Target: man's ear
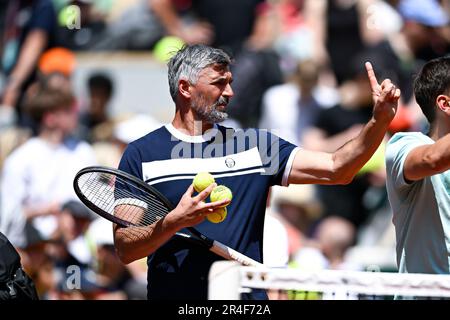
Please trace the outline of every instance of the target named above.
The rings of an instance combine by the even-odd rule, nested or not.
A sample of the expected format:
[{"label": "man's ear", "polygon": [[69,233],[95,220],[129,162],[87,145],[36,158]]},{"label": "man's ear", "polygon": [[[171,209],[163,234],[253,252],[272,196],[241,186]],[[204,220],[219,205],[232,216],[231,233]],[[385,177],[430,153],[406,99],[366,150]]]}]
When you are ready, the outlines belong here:
[{"label": "man's ear", "polygon": [[440,110],[441,110],[447,114],[450,115],[450,97],[445,95],[438,95],[438,96],[436,99],[436,103]]},{"label": "man's ear", "polygon": [[191,98],[191,85],[188,80],[180,79],[178,83],[178,89],[180,93],[183,97],[188,99]]}]

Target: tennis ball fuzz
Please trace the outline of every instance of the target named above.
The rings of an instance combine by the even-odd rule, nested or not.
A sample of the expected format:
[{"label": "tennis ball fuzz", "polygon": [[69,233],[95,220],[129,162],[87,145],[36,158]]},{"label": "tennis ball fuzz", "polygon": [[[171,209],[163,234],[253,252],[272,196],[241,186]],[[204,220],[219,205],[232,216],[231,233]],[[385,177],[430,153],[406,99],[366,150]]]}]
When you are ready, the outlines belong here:
[{"label": "tennis ball fuzz", "polygon": [[[228,199],[231,201],[232,199],[232,194],[231,190],[227,187],[223,185],[217,185],[212,191],[210,195],[210,198],[211,202],[214,202],[223,200]],[[222,206],[225,207],[226,205]]]},{"label": "tennis ball fuzz", "polygon": [[193,184],[195,191],[200,192],[207,188],[207,187],[212,184],[216,182],[214,178],[210,173],[206,172],[200,172],[194,177]]},{"label": "tennis ball fuzz", "polygon": [[213,223],[219,223],[225,220],[225,219],[227,215],[227,208],[223,207],[222,208],[218,208],[216,209],[211,213],[206,216],[207,220]]}]

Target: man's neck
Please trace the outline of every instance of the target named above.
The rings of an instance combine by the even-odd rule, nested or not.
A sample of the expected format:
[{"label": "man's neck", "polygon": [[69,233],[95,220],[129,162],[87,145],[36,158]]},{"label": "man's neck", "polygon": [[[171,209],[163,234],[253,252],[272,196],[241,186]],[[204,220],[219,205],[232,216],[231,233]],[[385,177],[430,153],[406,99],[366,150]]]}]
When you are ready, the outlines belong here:
[{"label": "man's neck", "polygon": [[440,121],[438,120],[434,123],[429,134],[430,138],[436,141],[448,134],[450,133],[450,119],[441,119]]},{"label": "man's neck", "polygon": [[213,124],[206,121],[203,121],[194,115],[191,111],[184,113],[180,112],[180,110],[177,110],[174,118],[172,122],[173,127],[185,134],[192,136],[197,136],[202,135],[209,129],[213,128]]}]

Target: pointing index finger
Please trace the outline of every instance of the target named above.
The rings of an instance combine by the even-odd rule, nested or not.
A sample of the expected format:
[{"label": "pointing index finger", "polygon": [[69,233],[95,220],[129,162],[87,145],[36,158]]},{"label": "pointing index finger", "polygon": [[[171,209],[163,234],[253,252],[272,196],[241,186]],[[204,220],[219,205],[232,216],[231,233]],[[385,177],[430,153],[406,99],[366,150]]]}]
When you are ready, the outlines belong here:
[{"label": "pointing index finger", "polygon": [[376,77],[371,63],[370,62],[366,62],[365,65],[367,72],[371,88],[373,91],[377,89],[379,85]]}]

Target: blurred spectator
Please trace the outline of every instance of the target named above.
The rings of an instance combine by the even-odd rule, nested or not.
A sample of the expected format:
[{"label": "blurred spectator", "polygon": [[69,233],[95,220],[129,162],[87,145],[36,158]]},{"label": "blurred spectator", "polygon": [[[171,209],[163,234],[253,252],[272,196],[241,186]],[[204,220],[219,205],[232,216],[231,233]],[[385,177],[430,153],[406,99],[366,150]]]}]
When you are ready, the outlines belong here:
[{"label": "blurred spectator", "polygon": [[329,63],[334,73],[338,86],[346,80],[352,77],[352,73],[349,73],[350,65],[354,59],[354,57],[364,50],[366,46],[375,44],[382,40],[384,36],[382,32],[377,28],[371,27],[369,17],[371,12],[368,8],[377,2],[376,0],[306,0],[305,7],[305,18],[308,24],[315,32],[315,45],[316,51],[315,57],[320,65],[325,63]]},{"label": "blurred spectator", "polygon": [[[40,90],[45,89],[58,90],[67,92],[71,92],[72,88],[71,78],[75,68],[76,62],[74,53],[67,49],[59,47],[55,47],[48,50],[43,53],[39,60],[36,80],[28,87],[25,93],[25,96],[36,95]],[[39,124],[34,121],[29,113],[24,112],[22,115],[23,121],[35,136],[38,134]]]},{"label": "blurred spectator", "polygon": [[164,36],[165,32],[164,28],[152,10],[151,5],[152,0],[138,0],[135,4],[130,6],[108,25],[104,35],[97,43],[93,44],[93,49],[98,50],[148,50],[152,48],[158,40]]},{"label": "blurred spectator", "polygon": [[18,147],[27,141],[31,136],[31,131],[21,128],[15,127],[11,127],[0,131],[0,170],[2,169],[4,162],[11,152],[12,152]]},{"label": "blurred spectator", "polygon": [[[331,216],[324,219],[318,224],[314,237],[314,241],[312,245],[302,248],[296,252],[290,266],[303,271],[315,272],[327,269],[338,270],[348,270],[361,271],[363,267],[358,264],[346,262],[346,254],[355,241],[355,229],[352,223],[345,219],[340,217]],[[338,287],[332,292],[319,293],[311,292],[304,293],[300,292],[295,292],[291,298],[303,300],[304,299],[312,300],[319,299],[330,300],[328,299],[339,300],[356,300],[358,296],[339,291]]]},{"label": "blurred spectator", "polygon": [[[353,78],[346,81],[339,87],[340,103],[332,108],[321,110],[314,125],[304,134],[304,146],[313,150],[332,152],[341,147],[344,143],[358,134],[363,126],[372,115],[372,99],[370,85],[366,72],[362,67],[367,56],[363,53],[352,65]],[[334,215],[341,216],[349,220],[357,227],[364,223],[373,211],[375,204],[369,204],[364,201],[364,197],[375,181],[384,191],[384,167],[375,163],[369,171],[365,169],[354,178],[350,184],[344,186],[340,185],[333,186],[321,185],[316,186],[320,200],[324,206],[324,216]],[[381,59],[372,62],[378,66],[380,77],[385,78],[387,69]]]},{"label": "blurred spectator", "polygon": [[121,146],[121,151],[123,152],[125,148],[129,143],[142,137],[152,131],[157,129],[163,125],[163,124],[156,120],[152,117],[147,115],[141,114],[133,114],[135,115],[124,116],[123,119],[118,120],[115,125],[113,131],[114,140]]},{"label": "blurred spectator", "polygon": [[404,20],[404,34],[406,38],[407,45],[417,58],[426,61],[444,55],[449,52],[449,39],[444,37],[448,33],[449,15],[444,9],[438,0],[423,0],[419,1],[409,0],[399,0],[398,9]]},{"label": "blurred spectator", "polygon": [[[41,88],[59,90],[69,92],[71,89],[71,78],[75,65],[75,56],[71,51],[59,47],[55,47],[44,52],[41,56],[38,63],[38,69],[36,81],[27,88],[25,95],[35,95]],[[28,139],[32,135],[38,134],[38,124],[34,123],[29,114],[25,112],[20,115],[28,127],[11,127],[0,130],[0,170],[4,161],[9,154]]]},{"label": "blurred spectator", "polygon": [[317,65],[311,60],[307,60],[299,63],[294,81],[284,84],[272,87],[266,91],[263,97],[263,112],[261,121],[259,127],[265,129],[274,130],[282,138],[300,146],[302,141],[303,133],[314,124],[321,109],[333,106],[337,103],[338,99],[337,93],[334,89],[318,85],[319,69]]},{"label": "blurred spectator", "polygon": [[87,50],[93,49],[94,46],[105,37],[106,24],[104,15],[97,11],[96,10],[93,0],[71,0],[59,13],[59,25],[57,29],[57,40],[59,45],[74,51]]},{"label": "blurred spectator", "polygon": [[56,275],[54,271],[54,264],[50,257],[46,252],[47,241],[43,241],[38,238],[31,239],[28,237],[29,240],[26,247],[17,249],[20,253],[24,269],[30,276],[35,284],[38,295],[40,299],[46,299],[50,296],[56,285]]},{"label": "blurred spectator", "polygon": [[283,223],[288,235],[288,241],[289,257],[291,258],[293,253],[299,250],[299,248],[309,245],[315,223],[321,215],[322,207],[320,203],[315,199],[314,188],[309,185],[291,185],[288,187],[272,187],[272,197],[271,201],[272,205],[271,214],[278,218]]},{"label": "blurred spectator", "polygon": [[[414,74],[416,74],[424,63],[429,60],[447,54],[450,50],[450,40],[446,35],[450,30],[448,25],[449,21],[449,15],[444,10],[437,0],[399,0],[397,8],[403,20],[403,24],[401,28],[400,32],[389,35],[386,40],[370,47],[370,51],[373,56],[377,56],[384,61],[385,65],[391,70],[394,75],[391,79],[398,85],[402,92],[402,99],[405,104],[409,104],[413,98],[412,91],[412,82]],[[420,112],[419,107],[416,111]]]},{"label": "blurred spectator", "polygon": [[[70,200],[62,205],[61,211],[57,216],[58,226],[52,237],[56,240],[49,244],[48,250],[55,265],[55,271],[58,276],[58,280],[56,284],[56,289],[60,299],[67,299],[72,298],[77,294],[81,298],[94,298],[101,290],[97,284],[95,278],[95,274],[92,269],[92,265],[94,261],[95,250],[94,245],[89,237],[88,230],[91,223],[96,217],[89,209],[77,200]],[[75,280],[72,288],[70,278],[72,271],[77,272],[77,276],[81,278],[77,288]],[[78,290],[75,294],[74,289]]]},{"label": "blurred spectator", "polygon": [[2,48],[2,59],[1,70],[6,76],[6,83],[3,89],[2,98],[0,109],[0,127],[8,123],[13,123],[15,118],[13,108],[17,106],[17,110],[19,117],[19,123],[22,124],[22,111],[20,107],[20,102],[26,89],[35,79],[36,66],[41,53],[47,48],[53,46],[55,40],[54,36],[56,28],[56,18],[54,9],[50,0],[38,0],[34,1],[24,0],[18,0],[16,1],[8,1],[8,5],[4,16],[1,20],[5,20],[5,26],[3,31],[1,50]]},{"label": "blurred spectator", "polygon": [[[222,48],[233,56],[235,61],[231,67],[235,80],[233,84],[234,96],[227,107],[227,111],[231,117],[239,122],[241,127],[245,128],[257,126],[261,116],[261,108],[262,96],[266,89],[274,85],[282,83],[283,77],[279,63],[279,57],[271,48],[272,44],[266,33],[272,27],[268,24],[271,19],[265,19],[262,9],[266,2],[265,0],[192,0],[189,9],[189,16],[196,19],[183,20],[181,14],[175,9],[177,8],[171,0],[151,0],[152,9],[161,21],[168,34],[176,36],[188,44],[197,43],[207,44]],[[230,21],[233,21],[233,27],[230,27]]]},{"label": "blurred spectator", "polygon": [[64,257],[60,257],[60,262],[65,267],[72,264],[87,266],[91,263],[93,258],[91,253],[91,249],[87,238],[86,233],[92,220],[95,218],[95,215],[85,206],[80,202],[75,200],[69,200],[68,202],[64,203],[58,216],[58,226],[54,236],[53,237],[62,243],[67,251]]},{"label": "blurred spectator", "polygon": [[294,264],[303,270],[321,270],[325,269],[346,270],[361,270],[361,266],[354,264],[347,263],[345,259],[346,251],[355,244],[356,236],[356,230],[353,224],[349,221],[343,218],[335,216],[330,216],[320,221],[315,230],[312,245],[301,248],[295,254],[293,258]]},{"label": "blurred spectator", "polygon": [[56,47],[48,50],[43,53],[39,60],[38,65],[39,72],[43,75],[46,76],[56,73],[59,73],[67,78],[71,77],[75,69],[76,65],[76,58],[74,53],[68,49],[60,47]]},{"label": "blurred spectator", "polygon": [[113,119],[108,124],[108,128],[102,125],[95,129],[94,137],[99,137],[99,134],[96,134],[97,130],[101,130],[103,139],[100,139],[92,145],[96,156],[97,162],[101,165],[112,167],[117,167],[121,157],[125,149],[129,143],[137,139],[162,126],[162,124],[150,116],[142,114],[132,114],[130,115],[124,114]]},{"label": "blurred spectator", "polygon": [[111,138],[113,124],[109,116],[108,110],[110,106],[109,104],[114,94],[114,83],[111,77],[107,73],[95,72],[89,76],[88,81],[89,101],[86,110],[82,111],[79,120],[79,134],[81,138],[90,142],[93,142],[101,140],[107,140]]},{"label": "blurred spectator", "polygon": [[356,236],[356,230],[353,224],[349,221],[343,218],[335,216],[331,216],[326,218],[319,223],[315,232],[314,238],[317,239],[320,249],[328,262],[328,269],[355,270],[361,270],[360,266],[352,265],[348,264],[345,260],[346,251],[355,244]]},{"label": "blurred spectator", "polygon": [[36,230],[39,236],[44,239],[50,239],[57,226],[55,215],[59,214],[62,204],[70,199],[76,199],[72,184],[73,177],[77,171],[83,167],[95,164],[95,158],[92,148],[86,143],[77,141],[70,137],[77,124],[77,115],[74,97],[69,93],[57,90],[43,89],[34,94],[27,97],[25,108],[39,125],[39,135],[32,138],[15,150],[6,160],[3,168],[1,186],[1,211],[0,228],[15,246],[22,247],[27,246],[27,240],[24,229],[27,224]]},{"label": "blurred spectator", "polygon": [[101,294],[95,298],[99,299],[146,299],[147,294],[146,283],[146,259],[142,259],[125,266],[119,259],[115,251],[113,236],[112,225],[110,222],[103,219],[97,219],[91,225],[88,231],[89,236],[95,246],[95,258],[96,262],[95,266],[96,274],[96,281],[99,287],[103,289]]}]

